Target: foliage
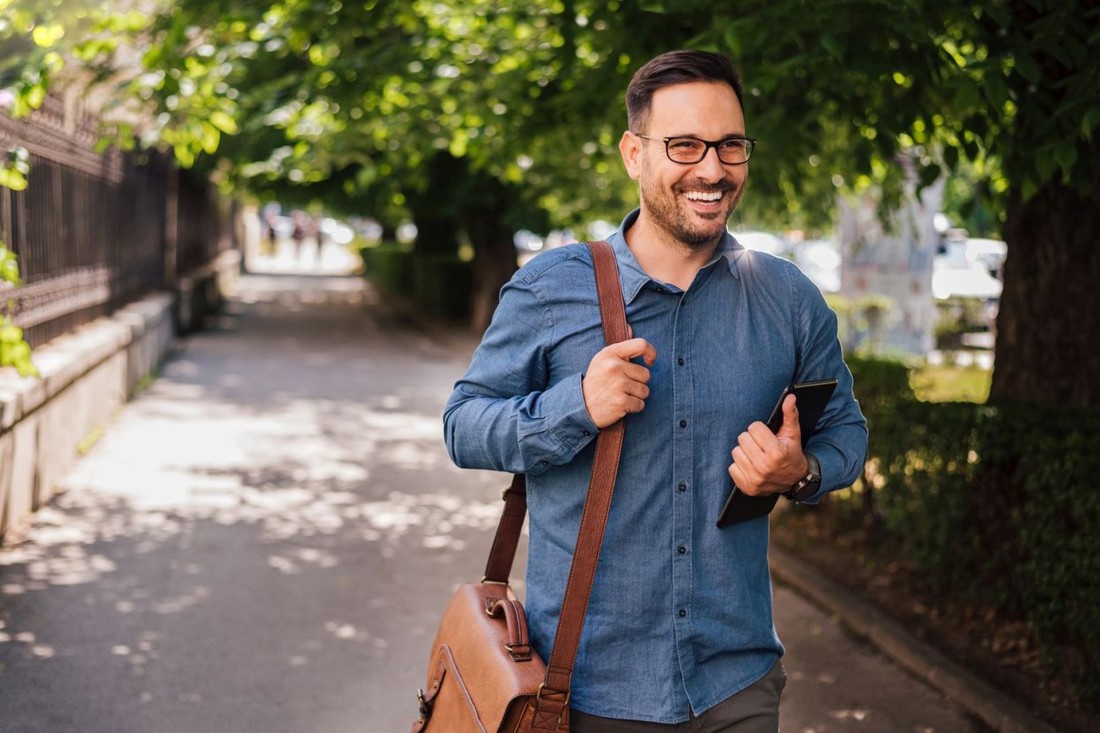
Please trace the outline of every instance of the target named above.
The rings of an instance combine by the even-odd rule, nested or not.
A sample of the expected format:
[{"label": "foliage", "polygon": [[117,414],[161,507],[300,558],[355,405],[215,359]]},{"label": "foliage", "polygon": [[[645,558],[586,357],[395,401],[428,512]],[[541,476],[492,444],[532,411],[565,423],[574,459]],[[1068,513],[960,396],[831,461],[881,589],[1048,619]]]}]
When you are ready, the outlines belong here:
[{"label": "foliage", "polygon": [[[117,142],[167,145],[180,162],[214,174],[223,183],[295,204],[315,199],[392,224],[407,216],[454,235],[447,248],[467,237],[481,253],[474,266],[511,255],[500,244],[507,228],[585,224],[600,217],[615,220],[637,198],[617,159],[616,143],[625,124],[620,97],[633,70],[661,50],[693,46],[730,53],[746,79],[745,105],[751,133],[762,140],[740,216],[758,225],[819,230],[829,227],[838,197],[882,191],[882,206],[952,170],[965,176],[948,187],[949,203],[982,229],[994,230],[1044,190],[1052,202],[1097,190],[1092,168],[1100,123],[1100,55],[1086,52],[1097,43],[1097,4],[1057,0],[910,0],[898,4],[875,0],[752,0],[729,7],[699,0],[530,0],[524,3],[483,0],[372,0],[268,0],[229,7],[213,0],[165,0],[143,12],[105,12],[75,0],[0,0],[13,14],[0,38],[27,50],[27,62],[5,62],[3,84],[18,78],[19,98],[33,104],[65,50],[120,91],[111,95]],[[432,162],[446,156],[460,161],[466,185],[440,186]],[[1030,274],[1006,269],[1006,306],[1018,291],[1009,281]],[[1080,256],[1089,238],[1078,237],[1069,246]],[[1066,318],[1044,303],[1044,318]],[[1010,252],[1033,244],[1009,241]]]},{"label": "foliage", "polygon": [[[39,373],[31,360],[31,349],[24,339],[22,330],[12,323],[5,312],[10,304],[0,303],[0,367],[14,366],[21,376],[30,376]],[[21,284],[19,273],[17,257],[0,241],[0,283],[5,282],[17,287]],[[0,294],[4,291],[0,286]]]},{"label": "foliage", "polygon": [[[1100,707],[1100,684],[1086,673],[1100,662],[1100,636],[1093,611],[1100,602],[1100,583],[1094,562],[1100,551],[1100,496],[1091,490],[1092,478],[1100,468],[1095,436],[1100,434],[1100,414],[1016,405],[983,405],[990,375],[983,370],[924,366],[910,370],[903,362],[849,356],[857,397],[869,424],[868,466],[857,484],[828,501],[814,516],[838,533],[855,531],[878,557],[919,567],[936,594],[946,597],[967,597],[1035,628],[1050,671],[1069,670],[1083,707]],[[931,402],[965,392],[966,402]]]},{"label": "foliage", "polygon": [[917,563],[941,590],[981,599],[1033,624],[1053,665],[1070,667],[1087,707],[1100,706],[1100,684],[1086,673],[1100,664],[1100,634],[1093,612],[1100,600],[1100,583],[1094,562],[1100,551],[1100,495],[1091,490],[1093,477],[1100,468],[1100,455],[1095,450],[1095,436],[1100,434],[1100,417],[1094,412],[1076,412],[1010,405],[980,406],[969,403],[932,403],[901,401],[871,428],[880,435],[873,456],[883,467],[884,482],[876,493],[888,536],[901,555]]}]

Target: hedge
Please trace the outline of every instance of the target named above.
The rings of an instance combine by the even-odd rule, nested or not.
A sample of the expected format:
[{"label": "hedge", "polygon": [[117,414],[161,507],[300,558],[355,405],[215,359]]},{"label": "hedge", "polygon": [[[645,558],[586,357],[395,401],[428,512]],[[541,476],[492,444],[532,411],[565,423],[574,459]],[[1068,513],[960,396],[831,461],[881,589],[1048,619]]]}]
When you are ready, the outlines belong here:
[{"label": "hedge", "polygon": [[1100,412],[1024,405],[920,402],[907,395],[898,378],[898,366],[870,365],[852,359],[856,395],[867,414],[870,438],[868,463],[874,476],[857,490],[873,492],[875,508],[890,546],[921,569],[938,590],[988,602],[1033,625],[1049,663],[1066,666],[1076,681],[1084,708],[1100,708],[1100,679],[1087,673],[1100,668],[1100,488]]},{"label": "hedge", "polygon": [[364,275],[384,293],[404,300],[421,312],[434,318],[453,320],[465,319],[469,316],[472,285],[472,264],[454,255],[424,255],[394,243],[361,248],[360,253],[364,263]]}]

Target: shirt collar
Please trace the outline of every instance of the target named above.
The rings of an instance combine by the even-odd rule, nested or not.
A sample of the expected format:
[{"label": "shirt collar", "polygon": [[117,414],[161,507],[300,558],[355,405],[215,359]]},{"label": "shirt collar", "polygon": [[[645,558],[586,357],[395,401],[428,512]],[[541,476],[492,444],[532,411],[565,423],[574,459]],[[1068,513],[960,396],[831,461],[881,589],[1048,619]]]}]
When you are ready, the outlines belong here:
[{"label": "shirt collar", "polygon": [[[645,284],[654,280],[640,266],[626,242],[625,233],[636,221],[640,213],[640,209],[635,209],[625,216],[619,228],[607,238],[615,253],[619,263],[621,283],[625,302],[631,303]],[[738,263],[746,250],[727,230],[723,235],[717,248],[715,258],[725,258],[729,269],[735,279],[740,279]]]}]

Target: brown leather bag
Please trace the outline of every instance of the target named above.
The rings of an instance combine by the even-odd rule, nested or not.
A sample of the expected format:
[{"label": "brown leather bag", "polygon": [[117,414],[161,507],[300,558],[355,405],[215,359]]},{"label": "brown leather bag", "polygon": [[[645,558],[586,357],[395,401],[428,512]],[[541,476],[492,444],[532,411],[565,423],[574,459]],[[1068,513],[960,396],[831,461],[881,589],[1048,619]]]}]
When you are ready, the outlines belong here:
[{"label": "brown leather bag", "polygon": [[[516,733],[526,731],[569,733],[568,710],[571,678],[613,492],[624,434],[622,419],[599,433],[589,487],[549,665],[530,647],[524,609],[507,584],[526,511],[526,485],[524,476],[517,475],[504,495],[505,504],[482,582],[462,585],[450,599],[432,647],[425,690],[419,692],[421,718],[412,727],[413,733]],[[595,263],[597,289],[606,344],[615,343],[629,338],[615,254],[607,242],[588,243]]]}]

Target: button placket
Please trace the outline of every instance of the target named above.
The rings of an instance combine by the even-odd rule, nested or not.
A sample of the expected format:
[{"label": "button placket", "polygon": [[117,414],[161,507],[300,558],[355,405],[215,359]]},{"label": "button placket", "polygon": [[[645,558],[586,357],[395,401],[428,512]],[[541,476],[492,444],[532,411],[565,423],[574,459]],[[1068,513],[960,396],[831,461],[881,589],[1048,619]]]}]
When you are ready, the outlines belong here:
[{"label": "button placket", "polygon": [[686,320],[689,314],[683,307],[682,293],[672,314],[673,322],[671,352],[676,358],[671,373],[673,385],[673,423],[672,427],[673,473],[676,490],[674,495],[684,500],[674,502],[670,550],[675,561],[672,565],[672,593],[677,646],[682,646],[678,654],[683,661],[691,657],[691,625],[687,621],[692,599],[693,561],[690,550],[694,509],[688,487],[694,475],[693,444],[694,440],[692,371],[684,368],[691,355],[686,340],[692,331]]}]

